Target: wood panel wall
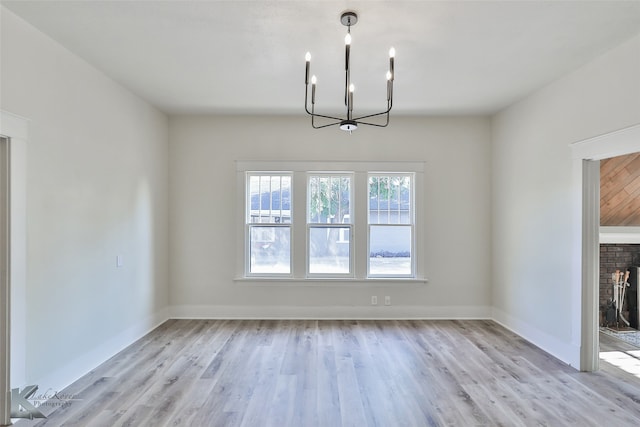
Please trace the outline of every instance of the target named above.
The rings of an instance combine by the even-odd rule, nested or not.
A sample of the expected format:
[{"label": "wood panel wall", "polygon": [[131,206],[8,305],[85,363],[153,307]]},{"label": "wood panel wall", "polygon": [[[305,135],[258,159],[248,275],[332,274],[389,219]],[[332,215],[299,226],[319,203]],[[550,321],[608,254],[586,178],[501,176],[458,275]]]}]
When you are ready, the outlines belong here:
[{"label": "wood panel wall", "polygon": [[601,185],[600,192],[601,199],[600,204],[601,226],[640,226],[640,153],[606,159],[601,161],[600,171]]}]

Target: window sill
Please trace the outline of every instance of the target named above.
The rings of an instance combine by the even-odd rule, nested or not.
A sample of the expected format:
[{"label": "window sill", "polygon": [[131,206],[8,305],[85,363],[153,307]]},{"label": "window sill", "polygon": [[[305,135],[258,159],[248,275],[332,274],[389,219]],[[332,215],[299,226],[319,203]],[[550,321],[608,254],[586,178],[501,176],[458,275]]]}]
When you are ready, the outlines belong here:
[{"label": "window sill", "polygon": [[244,286],[290,286],[303,287],[307,286],[312,287],[343,287],[347,286],[352,287],[387,286],[417,286],[427,284],[429,279],[423,278],[345,278],[341,277],[337,278],[333,277],[319,278],[300,278],[278,277],[239,277],[232,280]]}]

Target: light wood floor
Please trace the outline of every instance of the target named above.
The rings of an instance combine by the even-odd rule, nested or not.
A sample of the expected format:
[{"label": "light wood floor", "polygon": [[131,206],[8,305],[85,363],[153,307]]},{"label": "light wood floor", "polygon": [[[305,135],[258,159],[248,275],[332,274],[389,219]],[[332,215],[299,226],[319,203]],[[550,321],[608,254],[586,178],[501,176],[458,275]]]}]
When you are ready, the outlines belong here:
[{"label": "light wood floor", "polygon": [[599,334],[600,347],[600,351],[627,351],[640,350],[640,348],[621,340],[601,332]]},{"label": "light wood floor", "polygon": [[605,365],[598,373],[579,373],[491,321],[436,321],[170,320],[63,391],[79,399],[49,414],[47,420],[20,422],[17,426],[297,426],[301,427],[366,426],[640,426],[640,379]]}]

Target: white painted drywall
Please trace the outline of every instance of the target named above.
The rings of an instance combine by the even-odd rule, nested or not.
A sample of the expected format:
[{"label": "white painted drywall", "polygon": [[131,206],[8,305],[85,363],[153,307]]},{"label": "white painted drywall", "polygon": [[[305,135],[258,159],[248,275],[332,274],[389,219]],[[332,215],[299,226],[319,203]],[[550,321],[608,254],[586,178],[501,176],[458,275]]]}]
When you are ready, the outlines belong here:
[{"label": "white painted drywall", "polygon": [[580,359],[580,225],[575,223],[574,202],[580,199],[580,186],[576,190],[570,143],[624,128],[640,122],[640,35],[630,40],[570,74],[552,83],[494,116],[492,123],[492,141],[493,317],[550,353],[577,367]]},{"label": "white painted drywall", "polygon": [[[304,115],[294,117],[232,116],[170,117],[170,179],[171,303],[174,316],[267,317],[486,317],[490,314],[490,181],[489,122],[488,118],[392,118],[390,127],[383,129],[362,127],[351,135],[336,129],[313,130]],[[305,160],[424,161],[425,253],[426,284],[381,283],[372,285],[366,284],[296,283],[282,286],[272,283],[266,286],[234,281],[236,262],[236,223],[243,215],[235,210],[238,194],[235,183],[237,160]],[[371,295],[391,296],[392,307],[371,307]]]},{"label": "white painted drywall", "polygon": [[[168,206],[168,122],[167,117],[2,7],[1,20],[1,109],[30,119],[27,148],[27,267],[26,382],[37,382],[41,388],[59,388],[95,366],[165,318],[168,296]],[[123,256],[124,266],[116,269],[116,255]]]}]

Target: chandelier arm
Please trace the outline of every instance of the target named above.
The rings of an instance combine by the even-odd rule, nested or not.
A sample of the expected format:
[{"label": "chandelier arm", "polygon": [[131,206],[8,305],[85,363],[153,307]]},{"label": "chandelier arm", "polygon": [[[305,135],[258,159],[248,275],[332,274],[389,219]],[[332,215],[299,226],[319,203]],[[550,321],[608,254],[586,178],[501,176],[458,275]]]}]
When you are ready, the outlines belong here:
[{"label": "chandelier arm", "polygon": [[347,37],[349,37],[348,44],[345,38],[345,105],[347,109],[347,119],[350,119],[349,114],[349,87],[351,82],[350,79],[350,32],[351,22],[348,18],[347,23],[348,30]]},{"label": "chandelier arm", "polygon": [[363,122],[357,121],[358,125],[365,125],[379,127],[386,127],[390,124],[389,123],[388,117],[386,121],[384,124],[369,123],[367,122]]},{"label": "chandelier arm", "polygon": [[359,121],[358,122],[363,119],[367,119],[373,117],[375,117],[383,115],[389,115],[391,108],[390,108],[385,111],[373,114],[363,116],[356,118],[352,119],[355,121]]},{"label": "chandelier arm", "polygon": [[345,78],[345,86],[344,97],[345,107],[346,107],[348,112],[349,105],[348,102],[348,90],[350,82],[349,60],[349,56],[347,53],[346,55]]},{"label": "chandelier arm", "polygon": [[323,125],[317,126],[315,125],[314,120],[315,115],[313,116],[312,117],[312,128],[317,129],[338,125],[341,123],[339,122],[337,122]]},{"label": "chandelier arm", "polygon": [[308,85],[306,85],[305,92],[305,110],[307,114],[313,117],[320,117],[332,120],[340,121],[344,119],[335,117],[318,114],[314,112],[309,111],[308,106]]},{"label": "chandelier arm", "polygon": [[308,108],[308,84],[306,84],[305,87],[305,110],[307,114],[312,115]]},{"label": "chandelier arm", "polygon": [[341,121],[345,119],[329,116],[324,115],[315,113],[309,113],[309,114],[312,118],[317,117],[319,117],[332,120]]},{"label": "chandelier arm", "polygon": [[366,122],[360,121],[358,121],[358,124],[360,124],[379,127],[387,127],[389,124],[390,116],[389,112],[391,108],[390,108],[384,113],[380,113],[368,116],[362,117],[364,118],[369,117],[373,117],[386,114],[386,119],[384,123],[385,124],[373,123]]},{"label": "chandelier arm", "polygon": [[345,83],[344,102],[345,106],[347,109],[348,112],[348,97],[349,77],[348,73],[349,74],[348,70],[346,71],[345,72]]},{"label": "chandelier arm", "polygon": [[311,115],[311,113],[308,108],[308,83],[306,83],[305,86],[305,99],[304,103],[305,107],[305,110],[307,114]]}]

